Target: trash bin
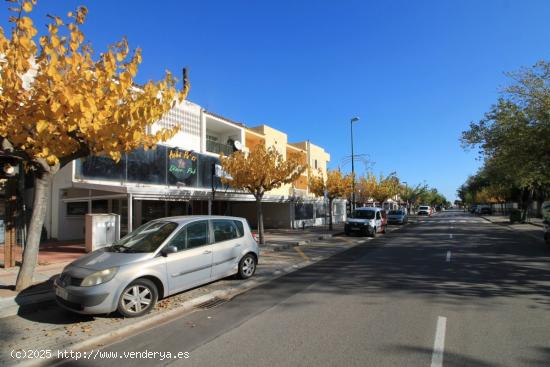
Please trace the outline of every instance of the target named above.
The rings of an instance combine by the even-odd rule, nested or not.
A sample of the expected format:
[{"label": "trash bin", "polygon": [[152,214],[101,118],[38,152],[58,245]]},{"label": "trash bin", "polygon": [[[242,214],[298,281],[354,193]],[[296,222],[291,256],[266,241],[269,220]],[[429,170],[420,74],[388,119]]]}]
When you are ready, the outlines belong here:
[{"label": "trash bin", "polygon": [[86,252],[90,252],[100,248],[108,246],[112,244],[120,238],[120,215],[116,214],[85,214],[85,242]]},{"label": "trash bin", "polygon": [[523,220],[523,218],[522,211],[518,209],[512,209],[510,213],[510,222],[513,223],[518,222],[522,222]]}]

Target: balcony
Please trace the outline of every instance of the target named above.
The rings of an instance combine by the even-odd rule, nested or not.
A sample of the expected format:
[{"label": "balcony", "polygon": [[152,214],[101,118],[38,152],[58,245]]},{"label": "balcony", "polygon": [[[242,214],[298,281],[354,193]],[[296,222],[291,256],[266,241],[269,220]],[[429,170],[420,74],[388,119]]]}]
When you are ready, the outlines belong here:
[{"label": "balcony", "polygon": [[222,153],[227,156],[231,155],[234,151],[234,149],[231,145],[221,143],[213,140],[207,139],[206,142],[206,151],[212,153],[220,154]]}]

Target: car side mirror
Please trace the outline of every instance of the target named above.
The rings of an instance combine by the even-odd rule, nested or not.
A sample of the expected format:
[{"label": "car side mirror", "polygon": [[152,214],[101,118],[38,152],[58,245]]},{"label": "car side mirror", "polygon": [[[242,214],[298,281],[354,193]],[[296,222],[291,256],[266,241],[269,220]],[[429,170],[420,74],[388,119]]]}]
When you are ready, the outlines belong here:
[{"label": "car side mirror", "polygon": [[174,253],[178,252],[178,250],[176,246],[165,246],[161,251],[162,256],[166,257],[167,256],[172,253]]}]

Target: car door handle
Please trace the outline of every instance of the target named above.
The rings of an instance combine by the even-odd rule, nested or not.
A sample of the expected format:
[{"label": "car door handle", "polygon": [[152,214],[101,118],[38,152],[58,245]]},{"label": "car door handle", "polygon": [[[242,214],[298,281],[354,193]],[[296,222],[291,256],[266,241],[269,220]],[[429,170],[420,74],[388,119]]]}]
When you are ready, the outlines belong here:
[{"label": "car door handle", "polygon": [[205,254],[209,254],[213,251],[209,250],[206,250],[202,253]]},{"label": "car door handle", "polygon": [[237,245],[232,246],[235,248],[242,246],[241,245],[241,244],[237,244]]}]

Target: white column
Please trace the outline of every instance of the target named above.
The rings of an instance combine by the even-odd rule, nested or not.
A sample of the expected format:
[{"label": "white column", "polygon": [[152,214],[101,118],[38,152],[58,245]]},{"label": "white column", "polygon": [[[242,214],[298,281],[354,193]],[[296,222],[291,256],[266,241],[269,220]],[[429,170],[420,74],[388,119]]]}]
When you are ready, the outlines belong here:
[{"label": "white column", "polygon": [[133,229],[133,197],[131,193],[128,194],[128,199],[127,212],[128,210],[127,217],[127,228],[128,228],[127,232],[130,233]]}]

